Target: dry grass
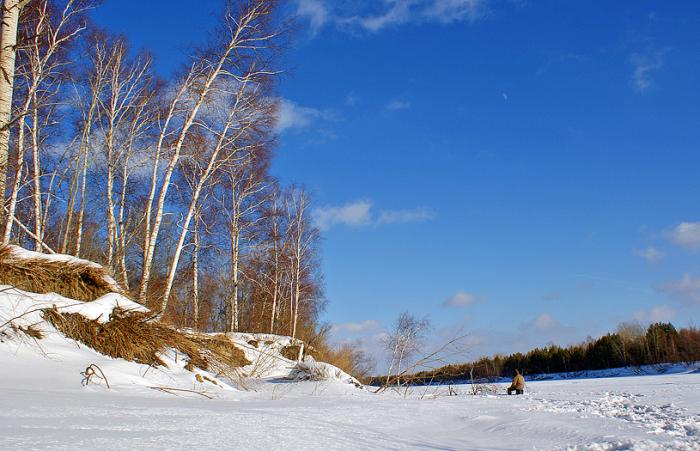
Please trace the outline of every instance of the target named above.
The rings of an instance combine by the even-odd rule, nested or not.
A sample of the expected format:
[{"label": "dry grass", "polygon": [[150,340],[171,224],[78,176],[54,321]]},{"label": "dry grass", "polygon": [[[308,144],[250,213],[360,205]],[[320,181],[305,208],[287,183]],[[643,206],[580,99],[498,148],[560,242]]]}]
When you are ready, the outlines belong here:
[{"label": "dry grass", "polygon": [[287,359],[295,361],[299,360],[301,349],[301,345],[290,345],[288,346],[284,346],[281,351],[281,355]]},{"label": "dry grass", "polygon": [[39,258],[15,257],[13,246],[0,246],[0,284],[13,286],[24,291],[42,294],[53,292],[72,299],[87,301],[92,301],[117,289],[107,271],[103,268],[87,262],[77,261],[52,261]]},{"label": "dry grass", "polygon": [[40,339],[44,338],[44,334],[42,330],[36,325],[22,326],[16,326],[12,325],[11,327],[15,333],[20,332],[29,337],[36,339]]},{"label": "dry grass", "polygon": [[225,335],[188,335],[188,338],[197,344],[206,354],[210,354],[220,363],[232,368],[237,368],[252,364],[245,356],[244,351],[238,347]]},{"label": "dry grass", "polygon": [[66,336],[82,343],[105,355],[153,366],[165,365],[159,355],[171,348],[184,354],[189,358],[185,368],[191,371],[196,367],[207,371],[213,366],[219,369],[223,367],[235,368],[249,364],[242,350],[238,348],[225,336],[211,336],[186,334],[161,323],[151,321],[147,314],[140,312],[128,312],[121,309],[115,309],[110,316],[109,321],[103,324],[86,318],[76,313],[61,313],[54,309],[45,309],[43,315],[46,320]]},{"label": "dry grass", "polygon": [[193,344],[189,344],[183,347],[176,331],[154,322],[150,322],[144,313],[128,313],[120,309],[115,309],[110,316],[110,320],[102,325],[97,321],[88,319],[77,313],[60,313],[55,309],[45,309],[44,318],[66,336],[82,343],[105,355],[149,365],[158,366],[164,364],[159,355],[169,347],[174,348],[188,355],[194,365],[199,366],[204,362]]}]

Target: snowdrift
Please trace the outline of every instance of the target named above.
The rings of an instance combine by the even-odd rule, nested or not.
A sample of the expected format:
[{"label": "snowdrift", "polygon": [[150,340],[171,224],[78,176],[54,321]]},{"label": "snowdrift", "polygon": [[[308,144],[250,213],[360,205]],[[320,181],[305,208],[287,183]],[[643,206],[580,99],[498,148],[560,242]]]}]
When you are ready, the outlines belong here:
[{"label": "snowdrift", "polygon": [[[81,383],[92,388],[96,386],[120,390],[126,388],[146,389],[160,387],[185,388],[197,391],[206,391],[211,386],[221,390],[233,388],[226,383],[217,379],[215,375],[200,369],[193,372],[186,370],[187,360],[174,349],[168,349],[159,355],[163,366],[148,365],[102,354],[80,342],[67,337],[52,325],[45,317],[45,311],[53,311],[68,315],[79,315],[89,321],[104,325],[108,323],[114,311],[147,313],[146,308],[116,293],[108,294],[92,302],[76,301],[57,294],[41,294],[29,293],[10,286],[0,286],[0,377],[6,384],[33,385],[38,388],[47,387],[62,389],[72,388]],[[91,366],[99,369],[98,374],[88,379],[83,373]],[[203,383],[199,383],[195,376],[201,373]]]},{"label": "snowdrift", "polygon": [[316,361],[311,355],[305,354],[306,346],[304,342],[287,336],[281,336],[269,334],[237,333],[225,334],[234,344],[244,350],[247,359],[252,363],[240,369],[244,377],[258,379],[294,381],[330,381],[362,387],[362,385],[357,379],[331,364]]}]

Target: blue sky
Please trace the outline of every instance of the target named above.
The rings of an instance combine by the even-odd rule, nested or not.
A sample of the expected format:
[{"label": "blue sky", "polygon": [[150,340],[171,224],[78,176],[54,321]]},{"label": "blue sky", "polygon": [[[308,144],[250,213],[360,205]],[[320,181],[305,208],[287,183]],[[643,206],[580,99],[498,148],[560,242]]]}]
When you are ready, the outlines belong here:
[{"label": "blue sky", "polygon": [[[620,322],[669,320],[680,326],[700,323],[700,2],[629,1],[625,2],[452,0],[301,0],[286,2],[286,13],[299,13],[302,27],[284,58],[290,70],[280,79],[281,137],[273,172],[284,180],[302,183],[314,192],[317,207],[315,218],[324,231],[323,262],[329,305],[324,319],[333,324],[337,340],[361,339],[370,347],[403,309],[432,318],[438,336],[461,328],[471,334],[471,355],[518,351],[552,342],[567,344],[610,331]],[[128,36],[136,46],[153,50],[158,71],[166,77],[181,65],[189,45],[205,40],[219,1],[203,1],[194,11],[185,0],[111,0],[95,13],[96,22]]]}]

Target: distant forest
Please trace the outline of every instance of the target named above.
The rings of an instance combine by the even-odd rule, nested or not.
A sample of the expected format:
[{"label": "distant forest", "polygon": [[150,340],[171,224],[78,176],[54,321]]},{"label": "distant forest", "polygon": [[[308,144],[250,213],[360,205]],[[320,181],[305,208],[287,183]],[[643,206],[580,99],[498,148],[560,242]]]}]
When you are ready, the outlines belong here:
[{"label": "distant forest", "polygon": [[436,382],[471,379],[488,379],[513,376],[516,369],[525,374],[540,374],[594,370],[665,363],[687,363],[700,361],[700,329],[693,327],[677,329],[670,323],[653,323],[645,329],[641,325],[625,323],[619,326],[616,332],[608,334],[597,339],[590,339],[583,343],[565,347],[553,345],[532,350],[525,354],[521,353],[482,358],[470,363],[448,365],[434,370],[420,372],[412,379],[425,382],[432,381]]}]

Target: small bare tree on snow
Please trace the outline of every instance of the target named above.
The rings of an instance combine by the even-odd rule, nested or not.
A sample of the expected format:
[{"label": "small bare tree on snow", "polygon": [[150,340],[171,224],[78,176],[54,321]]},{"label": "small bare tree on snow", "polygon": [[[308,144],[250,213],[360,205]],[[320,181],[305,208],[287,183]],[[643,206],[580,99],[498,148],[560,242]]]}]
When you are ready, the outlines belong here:
[{"label": "small bare tree on snow", "polygon": [[387,374],[387,380],[386,384],[388,385],[393,375],[397,385],[401,385],[401,375],[407,362],[420,351],[427,333],[431,329],[431,324],[428,318],[420,319],[407,312],[403,312],[397,319],[391,332],[385,340],[385,345],[386,349],[389,353],[390,364]]}]

